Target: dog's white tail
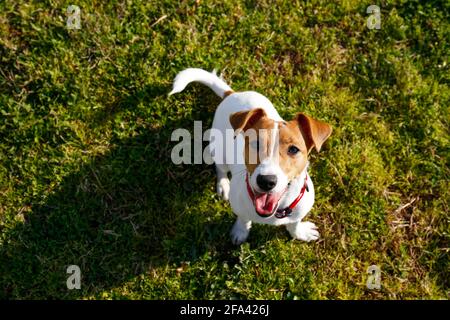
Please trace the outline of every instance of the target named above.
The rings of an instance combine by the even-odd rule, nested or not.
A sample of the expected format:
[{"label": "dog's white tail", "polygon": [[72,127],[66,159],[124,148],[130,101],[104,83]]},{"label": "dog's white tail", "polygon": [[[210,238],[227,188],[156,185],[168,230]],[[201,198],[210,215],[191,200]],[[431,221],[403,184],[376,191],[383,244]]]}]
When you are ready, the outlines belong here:
[{"label": "dog's white tail", "polygon": [[207,86],[213,90],[219,97],[224,98],[226,92],[231,92],[232,90],[222,79],[218,77],[215,71],[211,73],[201,69],[195,68],[188,68],[179,73],[176,77],[173,84],[173,88],[169,95],[183,91],[188,84],[192,82],[199,82]]}]

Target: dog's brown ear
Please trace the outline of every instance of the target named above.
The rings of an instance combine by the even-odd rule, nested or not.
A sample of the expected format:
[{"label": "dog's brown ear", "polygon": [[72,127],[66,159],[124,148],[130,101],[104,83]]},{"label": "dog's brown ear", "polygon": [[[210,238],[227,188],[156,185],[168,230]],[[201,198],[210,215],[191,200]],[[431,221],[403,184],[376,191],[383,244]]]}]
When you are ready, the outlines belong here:
[{"label": "dog's brown ear", "polygon": [[305,141],[308,152],[314,147],[318,153],[319,152],[323,144],[328,138],[332,132],[332,127],[328,124],[324,122],[314,119],[302,113],[299,113],[296,118],[301,132]]},{"label": "dog's brown ear", "polygon": [[258,108],[247,111],[242,111],[231,114],[229,120],[232,126],[235,131],[235,136],[242,132],[244,132],[250,128],[261,118],[266,116],[266,112],[261,108]]}]

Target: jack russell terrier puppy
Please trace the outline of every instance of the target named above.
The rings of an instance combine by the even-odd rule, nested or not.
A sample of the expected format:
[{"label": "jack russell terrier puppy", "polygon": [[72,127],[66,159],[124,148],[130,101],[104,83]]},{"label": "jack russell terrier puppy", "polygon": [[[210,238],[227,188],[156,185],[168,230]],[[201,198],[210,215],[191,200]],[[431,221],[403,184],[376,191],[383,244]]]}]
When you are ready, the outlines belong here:
[{"label": "jack russell terrier puppy", "polygon": [[[302,220],[312,208],[314,201],[314,186],[307,172],[309,152],[314,148],[319,152],[322,145],[332,132],[330,125],[299,112],[292,121],[284,121],[267,98],[255,91],[235,92],[217,75],[201,69],[189,68],[179,73],[174,80],[173,89],[168,95],[180,92],[191,82],[199,82],[211,88],[223,100],[216,110],[211,130],[225,134],[229,129],[235,134],[230,146],[229,141],[222,143],[210,136],[210,148],[217,172],[217,191],[222,198],[229,201],[237,219],[231,231],[231,236],[233,244],[240,244],[247,239],[252,222],[273,225],[285,225],[292,238],[308,241],[316,240],[320,237],[316,226],[310,222],[302,222]],[[228,158],[230,152],[236,152],[237,160]],[[231,183],[227,173],[231,173]]]}]

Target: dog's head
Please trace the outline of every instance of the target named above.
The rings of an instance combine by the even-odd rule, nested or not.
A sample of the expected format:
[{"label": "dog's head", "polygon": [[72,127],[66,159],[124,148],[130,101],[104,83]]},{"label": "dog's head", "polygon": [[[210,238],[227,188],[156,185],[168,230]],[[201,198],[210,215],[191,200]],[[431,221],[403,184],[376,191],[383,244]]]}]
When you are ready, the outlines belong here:
[{"label": "dog's head", "polygon": [[322,145],[332,132],[331,126],[321,121],[312,118],[300,112],[292,121],[275,121],[269,118],[263,109],[259,108],[235,113],[230,116],[230,122],[236,135],[242,133],[245,140],[244,157],[247,170],[249,174],[249,183],[255,195],[254,203],[257,214],[263,217],[270,217],[277,209],[279,201],[290,182],[301,174],[306,166],[309,152],[314,148],[319,152]]}]

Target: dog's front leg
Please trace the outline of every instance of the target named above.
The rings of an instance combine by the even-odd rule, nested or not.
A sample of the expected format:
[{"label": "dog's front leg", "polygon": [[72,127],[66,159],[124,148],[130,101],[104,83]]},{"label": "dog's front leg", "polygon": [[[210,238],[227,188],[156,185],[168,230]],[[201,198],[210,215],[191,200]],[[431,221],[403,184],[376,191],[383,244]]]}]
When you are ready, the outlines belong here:
[{"label": "dog's front leg", "polygon": [[314,241],[318,239],[320,235],[314,223],[310,222],[301,222],[300,220],[296,222],[291,224],[287,224],[286,227],[291,236],[295,239],[306,241]]},{"label": "dog's front leg", "polygon": [[238,245],[239,245],[245,241],[246,241],[247,237],[248,237],[251,226],[251,221],[245,220],[241,219],[243,218],[238,217],[235,223],[232,228],[231,233],[231,239],[233,244]]},{"label": "dog's front leg", "polygon": [[222,198],[222,199],[227,201],[229,200],[230,186],[230,181],[228,177],[228,172],[229,170],[227,166],[222,164],[216,164],[217,184],[217,192]]}]

